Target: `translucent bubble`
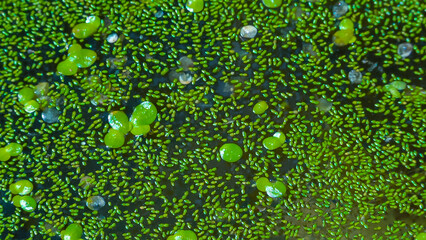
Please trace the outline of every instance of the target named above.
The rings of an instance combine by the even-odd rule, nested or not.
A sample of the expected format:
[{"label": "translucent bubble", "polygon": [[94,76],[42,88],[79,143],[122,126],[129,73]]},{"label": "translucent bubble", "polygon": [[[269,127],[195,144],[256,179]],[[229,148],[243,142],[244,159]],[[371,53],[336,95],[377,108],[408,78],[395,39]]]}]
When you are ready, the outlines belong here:
[{"label": "translucent bubble", "polygon": [[179,59],[180,65],[184,70],[184,71],[188,71],[190,67],[194,66],[193,65],[193,63],[192,59],[186,56],[184,56]]},{"label": "translucent bubble", "polygon": [[413,49],[413,47],[411,43],[402,43],[398,45],[398,51],[397,49],[398,55],[399,55],[404,58],[408,57],[411,53]]},{"label": "translucent bubble", "polygon": [[330,102],[323,98],[322,98],[318,100],[320,101],[319,102],[318,105],[317,105],[320,111],[325,112],[329,112],[327,111],[331,110],[332,106],[332,102]]},{"label": "translucent bubble", "polygon": [[251,25],[247,25],[241,28],[241,32],[240,33],[241,37],[245,38],[249,38],[250,39],[255,37],[257,33],[257,29],[253,26]]},{"label": "translucent bubble", "polygon": [[338,18],[346,14],[349,8],[348,9],[348,4],[344,1],[338,1],[333,7],[332,9],[333,15],[336,18]]},{"label": "translucent bubble", "polygon": [[49,83],[45,82],[40,82],[42,83],[37,84],[35,88],[34,92],[37,97],[43,96],[47,94],[49,90]]},{"label": "translucent bubble", "polygon": [[118,35],[115,33],[111,33],[113,34],[108,35],[107,40],[109,43],[115,43],[118,39]]},{"label": "translucent bubble", "polygon": [[60,112],[55,108],[46,108],[42,113],[42,119],[47,123],[53,123],[58,122],[58,119],[60,115]]},{"label": "translucent bubble", "polygon": [[185,85],[190,84],[193,80],[193,78],[191,74],[187,73],[184,73],[182,71],[179,75],[178,80],[179,78],[180,83],[184,84]]},{"label": "translucent bubble", "polygon": [[161,11],[156,12],[155,15],[156,18],[161,18],[164,14],[164,12],[160,10]]},{"label": "translucent bubble", "polygon": [[105,200],[100,196],[92,196],[88,198],[86,202],[86,206],[90,209],[96,211],[100,209],[104,206],[105,206]]},{"label": "translucent bubble", "polygon": [[362,73],[356,70],[351,70],[348,75],[349,79],[352,84],[357,84],[361,83],[362,79]]}]

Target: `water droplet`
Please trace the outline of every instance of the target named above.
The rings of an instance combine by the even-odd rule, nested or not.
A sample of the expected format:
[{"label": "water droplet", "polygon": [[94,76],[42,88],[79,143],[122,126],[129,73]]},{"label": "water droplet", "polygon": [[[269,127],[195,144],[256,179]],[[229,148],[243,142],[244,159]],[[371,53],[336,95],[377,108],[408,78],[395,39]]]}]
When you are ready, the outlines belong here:
[{"label": "water droplet", "polygon": [[60,112],[55,108],[46,108],[42,113],[42,119],[47,123],[53,123],[58,122],[58,119],[60,115]]},{"label": "water droplet", "polygon": [[86,205],[89,209],[94,210],[96,211],[100,209],[104,206],[105,206],[105,200],[100,196],[92,196],[88,198],[86,202]]},{"label": "water droplet", "polygon": [[348,75],[349,79],[352,84],[357,84],[361,83],[362,79],[362,73],[357,70],[351,70]]},{"label": "water droplet", "polygon": [[398,45],[398,51],[397,49],[398,55],[399,55],[404,58],[408,57],[411,53],[413,49],[413,47],[411,43],[402,43]]},{"label": "water droplet", "polygon": [[188,71],[190,67],[194,66],[193,65],[193,63],[192,59],[186,56],[184,56],[179,59],[180,65],[184,70],[184,71]]},{"label": "water droplet", "polygon": [[241,28],[241,32],[240,33],[241,37],[246,38],[250,38],[250,39],[255,37],[257,33],[257,29],[253,26],[251,25],[247,25]]},{"label": "water droplet", "polygon": [[164,12],[160,10],[161,11],[156,12],[155,15],[156,18],[161,18],[164,14]]},{"label": "water droplet", "polygon": [[318,105],[317,105],[320,111],[325,112],[329,112],[327,111],[331,110],[332,106],[332,102],[330,102],[323,98],[322,98],[318,100],[320,101],[319,102]]},{"label": "water droplet", "polygon": [[333,15],[336,18],[338,18],[346,14],[349,8],[347,3],[344,1],[338,1],[333,7],[332,9]]},{"label": "water droplet", "polygon": [[115,33],[113,33],[109,35],[108,34],[107,41],[112,44],[113,43],[115,43],[118,39],[118,35]]},{"label": "water droplet", "polygon": [[190,84],[193,80],[193,78],[191,74],[187,73],[185,73],[181,72],[180,74],[179,72],[179,76],[178,78],[180,82],[181,83],[185,85]]}]

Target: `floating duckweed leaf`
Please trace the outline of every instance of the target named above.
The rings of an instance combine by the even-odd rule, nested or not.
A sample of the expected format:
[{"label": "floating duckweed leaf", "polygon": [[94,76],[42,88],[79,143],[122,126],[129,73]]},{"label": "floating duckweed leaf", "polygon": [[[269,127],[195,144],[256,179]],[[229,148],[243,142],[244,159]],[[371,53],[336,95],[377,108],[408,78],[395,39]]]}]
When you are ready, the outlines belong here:
[{"label": "floating duckweed leaf", "polygon": [[5,149],[7,148],[0,148],[0,161],[7,161],[9,160],[11,156],[9,152]]},{"label": "floating duckweed leaf", "polygon": [[197,240],[197,236],[193,231],[189,230],[177,230],[175,234],[168,237],[167,240]]},{"label": "floating duckweed leaf", "polygon": [[339,25],[339,29],[342,30],[348,30],[353,32],[354,30],[354,24],[350,19],[346,18],[344,19],[342,19]]},{"label": "floating duckweed leaf", "polygon": [[108,121],[110,125],[113,129],[117,130],[124,134],[127,134],[130,130],[130,126],[129,121],[127,116],[124,112],[120,111],[114,111],[110,113],[108,117]]},{"label": "floating duckweed leaf", "polygon": [[93,16],[86,18],[86,23],[81,23],[76,25],[72,30],[72,32],[76,38],[84,39],[94,34],[97,30],[100,25],[100,19],[97,17]]},{"label": "floating duckweed leaf", "polygon": [[241,159],[243,152],[241,148],[241,147],[234,143],[227,143],[223,145],[222,145],[220,149],[220,155],[223,160],[229,162],[235,162]]},{"label": "floating duckweed leaf", "polygon": [[276,8],[281,6],[282,4],[282,0],[263,0],[263,3],[266,7],[271,8]]},{"label": "floating duckweed leaf", "polygon": [[114,129],[110,129],[104,138],[105,145],[111,148],[119,148],[122,146],[123,146],[125,140],[124,135],[124,134],[119,131]]},{"label": "floating duckweed leaf", "polygon": [[265,177],[263,177],[259,178],[256,182],[256,186],[259,191],[265,192],[267,186],[271,186],[273,184],[271,183],[270,183],[269,179]]},{"label": "floating duckweed leaf", "polygon": [[276,181],[277,182],[270,184],[272,185],[266,186],[265,190],[268,196],[274,198],[280,197],[284,195],[286,191],[286,187],[282,182]]},{"label": "floating duckweed leaf", "polygon": [[268,108],[268,104],[264,101],[259,101],[261,102],[256,103],[253,108],[253,111],[254,113],[259,115],[264,113]]},{"label": "floating duckweed leaf", "polygon": [[29,113],[35,112],[36,111],[40,108],[40,104],[36,101],[35,100],[31,100],[27,102],[24,105],[24,110]]},{"label": "floating duckweed leaf", "polygon": [[136,126],[148,125],[155,121],[155,120],[157,116],[157,110],[154,104],[148,101],[145,101],[138,105],[134,110],[130,120],[132,123],[134,128]]},{"label": "floating duckweed leaf", "polygon": [[18,92],[18,99],[20,103],[24,104],[29,101],[33,99],[35,95],[33,89],[28,87],[26,87],[22,89]]},{"label": "floating duckweed leaf", "polygon": [[12,143],[8,144],[5,148],[6,150],[10,155],[11,156],[17,156],[22,152],[23,148],[21,144],[17,143]]},{"label": "floating duckweed leaf", "polygon": [[37,203],[33,197],[29,196],[22,196],[19,201],[22,209],[27,212],[33,212],[36,208],[37,207]]},{"label": "floating duckweed leaf", "polygon": [[33,189],[33,185],[30,181],[26,180],[20,180],[14,183],[9,186],[9,190],[14,194],[25,195],[29,194]]},{"label": "floating duckweed leaf", "polygon": [[340,30],[333,34],[333,42],[338,46],[343,46],[347,45],[356,41],[356,36],[355,38],[353,30]]},{"label": "floating duckweed leaf", "polygon": [[94,64],[95,60],[96,62],[97,54],[93,50],[87,49],[82,49],[79,51],[77,51],[70,55],[70,60],[74,62],[77,66],[79,68],[87,68]]},{"label": "floating duckweed leaf", "polygon": [[62,74],[66,76],[70,76],[76,74],[78,70],[78,67],[76,63],[69,59],[67,59],[61,62],[57,65],[57,69],[58,73]]},{"label": "floating duckweed leaf", "polygon": [[150,125],[136,125],[132,127],[131,132],[133,134],[137,136],[139,135],[143,135],[147,134],[150,130]]},{"label": "floating duckweed leaf", "polygon": [[274,133],[273,137],[274,137],[278,138],[281,144],[281,145],[285,143],[286,139],[284,133],[280,132],[275,132],[277,133]]},{"label": "floating duckweed leaf", "polygon": [[188,0],[186,4],[186,7],[188,11],[192,12],[197,13],[202,11],[204,7],[204,0]]},{"label": "floating duckweed leaf", "polygon": [[61,238],[64,240],[79,240],[81,237],[83,233],[83,230],[80,224],[74,223],[73,223],[69,225],[68,226],[65,230],[61,232]]},{"label": "floating duckweed leaf", "polygon": [[269,150],[274,150],[280,147],[282,144],[280,139],[276,137],[268,137],[264,139],[263,142],[262,141],[264,147]]}]

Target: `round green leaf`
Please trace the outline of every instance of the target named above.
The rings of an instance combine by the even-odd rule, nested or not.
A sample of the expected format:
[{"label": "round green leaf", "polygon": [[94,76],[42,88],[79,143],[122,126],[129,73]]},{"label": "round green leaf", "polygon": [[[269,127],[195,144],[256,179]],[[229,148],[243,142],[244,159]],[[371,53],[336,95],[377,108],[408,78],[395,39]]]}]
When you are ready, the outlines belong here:
[{"label": "round green leaf", "polygon": [[114,129],[110,129],[104,138],[105,145],[111,148],[117,148],[121,147],[124,143],[125,139],[123,133],[122,133],[119,131]]},{"label": "round green leaf", "polygon": [[17,143],[12,143],[8,144],[5,148],[6,150],[10,155],[11,156],[17,156],[22,152],[23,148],[21,144]]},{"label": "round green leaf", "polygon": [[136,126],[148,125],[155,121],[155,120],[157,116],[157,110],[154,104],[148,101],[145,101],[138,105],[134,110],[130,120],[132,123],[134,128]]},{"label": "round green leaf", "polygon": [[241,159],[243,152],[240,146],[234,143],[225,143],[220,149],[220,155],[223,160],[229,162],[235,162]]},{"label": "round green leaf", "polygon": [[108,117],[108,121],[110,125],[113,129],[117,130],[124,134],[127,134],[130,130],[130,124],[127,116],[124,112],[120,111],[114,111],[110,113]]}]

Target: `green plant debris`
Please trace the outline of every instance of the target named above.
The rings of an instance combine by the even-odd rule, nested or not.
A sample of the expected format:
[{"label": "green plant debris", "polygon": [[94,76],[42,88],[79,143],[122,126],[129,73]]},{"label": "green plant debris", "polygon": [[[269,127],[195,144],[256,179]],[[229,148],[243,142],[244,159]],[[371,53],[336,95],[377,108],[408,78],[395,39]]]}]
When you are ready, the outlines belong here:
[{"label": "green plant debris", "polygon": [[[191,1],[186,0],[96,1],[2,0],[0,7],[0,239],[163,239],[190,237],[202,240],[215,239],[419,239],[425,233],[426,165],[426,33],[423,1],[368,0],[235,1],[225,0]],[[26,180],[33,185],[21,195],[21,186],[28,187]]]}]

